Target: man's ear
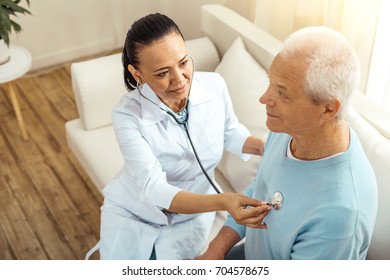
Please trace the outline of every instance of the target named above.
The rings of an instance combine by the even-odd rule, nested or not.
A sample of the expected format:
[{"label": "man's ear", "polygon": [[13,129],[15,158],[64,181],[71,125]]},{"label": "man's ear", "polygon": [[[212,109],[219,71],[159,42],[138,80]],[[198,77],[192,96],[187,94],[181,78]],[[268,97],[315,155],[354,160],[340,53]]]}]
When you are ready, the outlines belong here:
[{"label": "man's ear", "polygon": [[334,118],[340,110],[341,108],[341,100],[337,98],[336,98],[329,101],[327,101],[324,105],[324,116],[329,119],[332,118]]},{"label": "man's ear", "polygon": [[142,83],[142,79],[140,74],[138,70],[131,64],[128,64],[128,71],[131,73],[135,80],[136,80],[140,83]]}]

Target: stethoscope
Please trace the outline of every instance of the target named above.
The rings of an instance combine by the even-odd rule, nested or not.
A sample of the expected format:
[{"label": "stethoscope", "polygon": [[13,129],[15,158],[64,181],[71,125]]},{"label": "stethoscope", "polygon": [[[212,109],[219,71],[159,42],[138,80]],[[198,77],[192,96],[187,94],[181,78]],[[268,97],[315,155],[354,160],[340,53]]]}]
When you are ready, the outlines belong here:
[{"label": "stethoscope", "polygon": [[178,113],[180,114],[176,114],[168,108],[170,107],[164,108],[158,104],[141,93],[141,89],[139,84],[135,87],[140,95],[145,99],[157,106],[160,109],[165,112],[172,117],[179,126],[183,126],[190,144],[194,153],[196,159],[203,173],[209,182],[216,192],[216,193],[220,194],[220,191],[209,176],[204,167],[199,157],[192,140],[190,136],[188,128],[189,110],[188,106],[189,104],[189,97],[191,90],[194,72],[195,70],[195,64],[193,59],[190,55],[189,57],[191,60],[193,65],[193,69],[192,74],[190,87],[186,102],[186,106]]},{"label": "stethoscope", "polygon": [[281,192],[277,191],[278,192],[275,192],[271,200],[271,202],[269,202],[266,204],[272,206],[274,210],[280,210],[282,208],[283,204],[284,198]]}]

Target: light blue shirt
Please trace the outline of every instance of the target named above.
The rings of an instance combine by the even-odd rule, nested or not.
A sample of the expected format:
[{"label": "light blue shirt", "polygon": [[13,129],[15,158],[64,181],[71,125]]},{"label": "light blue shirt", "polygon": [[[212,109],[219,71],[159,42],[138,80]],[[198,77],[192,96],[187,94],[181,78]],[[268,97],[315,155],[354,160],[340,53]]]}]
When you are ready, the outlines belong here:
[{"label": "light blue shirt", "polygon": [[271,210],[264,220],[268,228],[264,230],[248,228],[237,225],[230,216],[225,224],[235,229],[242,237],[246,236],[245,254],[247,259],[365,259],[374,228],[377,209],[377,186],[375,176],[362,148],[356,133],[350,127],[350,145],[346,152],[331,158],[313,161],[298,161],[287,157],[288,144],[291,137],[286,134],[270,133],[266,143],[265,153],[254,182],[246,191],[246,195],[265,201],[270,201],[275,192],[281,192],[284,198],[283,205],[280,211]]}]

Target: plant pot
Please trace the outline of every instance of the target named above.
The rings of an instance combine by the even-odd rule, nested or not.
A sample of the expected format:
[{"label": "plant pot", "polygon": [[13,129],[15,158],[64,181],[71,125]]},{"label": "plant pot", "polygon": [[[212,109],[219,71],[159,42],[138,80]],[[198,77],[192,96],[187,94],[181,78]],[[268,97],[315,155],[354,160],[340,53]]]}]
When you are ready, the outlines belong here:
[{"label": "plant pot", "polygon": [[0,65],[7,63],[10,59],[10,54],[9,47],[6,45],[4,40],[2,39],[0,39]]}]

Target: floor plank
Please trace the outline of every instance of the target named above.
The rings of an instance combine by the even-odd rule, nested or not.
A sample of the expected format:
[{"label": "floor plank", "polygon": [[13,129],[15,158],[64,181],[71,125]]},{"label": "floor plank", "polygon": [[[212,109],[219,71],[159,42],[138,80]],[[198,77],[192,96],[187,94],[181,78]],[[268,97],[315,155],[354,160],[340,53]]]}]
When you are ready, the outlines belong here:
[{"label": "floor plank", "polygon": [[[9,188],[7,188],[7,184],[3,181],[0,185],[0,204],[2,205],[2,209],[0,212],[0,218],[4,234],[9,243],[13,253],[17,259],[46,259],[47,255],[44,251],[31,226],[23,212],[23,207],[14,196]],[[30,238],[25,238],[26,236],[30,236]]]},{"label": "floor plank", "polygon": [[[70,72],[70,62],[55,68],[29,74],[15,82],[22,113],[29,136],[28,142],[23,140],[5,85],[0,84],[0,259],[83,259],[86,253],[99,240],[100,220],[100,209],[103,199],[101,194],[93,184],[67,146],[64,126],[67,121],[78,117],[76,105],[72,90]],[[94,258],[99,258],[97,253]]]}]

